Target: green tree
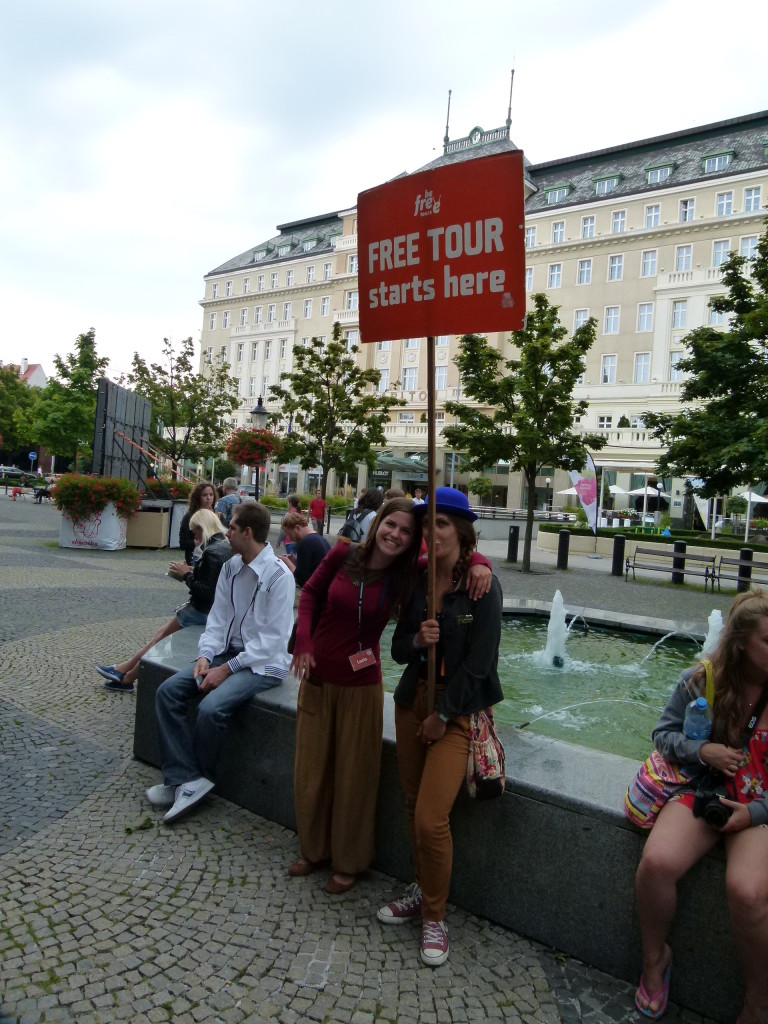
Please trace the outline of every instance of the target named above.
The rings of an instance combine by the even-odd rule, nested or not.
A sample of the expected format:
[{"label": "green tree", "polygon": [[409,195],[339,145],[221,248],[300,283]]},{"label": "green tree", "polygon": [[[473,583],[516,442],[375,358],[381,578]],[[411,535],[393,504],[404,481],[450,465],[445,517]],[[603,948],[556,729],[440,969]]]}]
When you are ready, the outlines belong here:
[{"label": "green tree", "polygon": [[446,410],[458,416],[462,423],[443,429],[449,443],[464,454],[471,468],[478,471],[501,460],[509,461],[511,470],[522,471],[528,487],[527,523],[522,569],[529,572],[534,517],[536,477],[542,465],[583,468],[588,450],[600,450],[606,442],[600,435],[577,433],[573,428],[574,417],[586,412],[587,403],[573,401],[573,389],[584,368],[584,359],[594,341],[596,323],[593,318],[576,330],[569,341],[558,317],[559,308],[551,305],[544,294],[534,294],[524,329],[510,336],[519,353],[519,358],[506,359],[480,335],[464,335],[455,361],[461,373],[462,394],[478,404],[472,406],[457,402],[447,403]]},{"label": "green tree", "polygon": [[18,367],[12,366],[0,367],[0,450],[10,453],[23,446],[28,446],[35,443],[36,437],[33,428],[34,411],[39,394],[37,389],[29,387],[19,376]]},{"label": "green tree", "polygon": [[384,424],[388,422],[388,410],[405,403],[401,400],[380,394],[375,390],[381,375],[376,369],[361,369],[354,358],[359,348],[353,345],[348,351],[338,321],[333,328],[332,340],[326,345],[314,337],[309,346],[293,348],[293,371],[281,375],[281,384],[270,388],[270,398],[281,403],[281,418],[291,418],[291,431],[285,438],[284,459],[297,459],[303,469],[322,468],[321,494],[326,495],[328,472],[333,469],[340,473],[354,471],[358,463],[365,462],[372,471],[378,458],[373,446],[386,444]]},{"label": "green tree", "polygon": [[646,412],[643,420],[666,448],[657,465],[663,475],[690,476],[704,481],[699,491],[705,498],[728,494],[733,488],[766,479],[768,434],[768,229],[761,235],[753,261],[732,252],[722,268],[722,279],[728,294],[710,300],[712,309],[730,316],[726,331],[704,326],[691,331],[683,340],[688,353],[677,365],[687,374],[680,388],[681,411],[669,414]]},{"label": "green tree", "polygon": [[211,365],[209,374],[204,375],[194,369],[194,343],[191,337],[182,341],[177,352],[169,339],[163,339],[162,362],[148,364],[138,353],[134,354],[131,371],[127,379],[132,388],[152,404],[152,427],[150,443],[178,463],[184,459],[197,462],[220,454],[232,425],[227,420],[240,404],[237,381],[230,376],[228,364],[215,363]]},{"label": "green tree", "polygon": [[75,343],[75,350],[62,359],[58,354],[54,359],[55,375],[40,393],[35,411],[34,428],[37,440],[52,453],[71,457],[74,465],[79,452],[85,465],[89,465],[92,453],[98,382],[104,375],[110,359],[97,356],[95,330],[91,328],[88,332],[79,336]]}]

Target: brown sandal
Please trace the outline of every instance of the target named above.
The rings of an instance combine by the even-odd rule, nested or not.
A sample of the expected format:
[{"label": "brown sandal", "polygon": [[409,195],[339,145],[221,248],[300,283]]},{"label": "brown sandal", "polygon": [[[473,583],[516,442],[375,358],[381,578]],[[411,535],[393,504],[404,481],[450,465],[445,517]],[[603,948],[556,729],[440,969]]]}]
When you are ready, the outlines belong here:
[{"label": "brown sandal", "polygon": [[294,877],[301,877],[306,876],[314,872],[317,868],[317,864],[306,860],[301,857],[287,868],[287,875]]},{"label": "brown sandal", "polygon": [[358,880],[355,876],[345,881],[340,880],[337,875],[332,875],[328,880],[325,887],[325,891],[330,894],[342,894],[350,890]]}]

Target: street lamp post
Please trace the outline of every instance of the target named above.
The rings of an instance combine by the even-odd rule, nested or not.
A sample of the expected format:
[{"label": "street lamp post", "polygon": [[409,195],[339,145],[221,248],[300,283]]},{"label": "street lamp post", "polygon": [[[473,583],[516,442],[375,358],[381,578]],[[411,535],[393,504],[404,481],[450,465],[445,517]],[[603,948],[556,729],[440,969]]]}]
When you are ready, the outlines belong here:
[{"label": "street lamp post", "polygon": [[546,497],[545,504],[547,512],[551,512],[551,503],[550,494],[551,478],[547,477],[545,481],[546,487]]},{"label": "street lamp post", "polygon": [[[261,430],[265,428],[269,414],[263,404],[262,398],[259,394],[257,403],[250,413],[250,418],[255,428]],[[258,503],[260,491],[260,464],[257,463],[256,468],[255,499]]]}]

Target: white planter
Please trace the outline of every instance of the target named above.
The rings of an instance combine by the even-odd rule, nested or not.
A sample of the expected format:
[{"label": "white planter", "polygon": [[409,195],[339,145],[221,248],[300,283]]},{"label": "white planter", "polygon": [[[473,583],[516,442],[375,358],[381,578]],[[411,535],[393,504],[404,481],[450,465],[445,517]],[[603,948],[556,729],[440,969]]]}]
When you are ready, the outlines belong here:
[{"label": "white planter", "polygon": [[102,511],[93,517],[75,523],[66,514],[62,512],[59,546],[65,548],[79,548],[105,550],[120,550],[126,548],[126,537],[127,519],[118,516],[113,503],[108,503]]}]

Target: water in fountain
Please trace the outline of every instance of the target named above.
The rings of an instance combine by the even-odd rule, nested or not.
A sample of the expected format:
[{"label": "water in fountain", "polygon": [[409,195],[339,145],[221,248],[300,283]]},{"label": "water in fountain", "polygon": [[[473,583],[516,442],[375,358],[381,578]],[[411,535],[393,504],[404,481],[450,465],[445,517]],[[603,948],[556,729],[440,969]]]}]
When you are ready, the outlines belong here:
[{"label": "water in fountain", "polygon": [[710,655],[716,647],[724,625],[721,611],[715,608],[710,614],[708,618],[708,628],[704,643],[701,651],[702,655]]},{"label": "water in fountain", "polygon": [[582,614],[575,614],[568,625],[566,636],[566,640],[575,624],[579,621],[582,623],[585,634],[589,632],[589,626]]},{"label": "water in fountain", "polygon": [[554,593],[547,630],[547,642],[539,660],[540,664],[562,667],[565,662],[565,647],[567,634],[565,609],[562,595],[559,589]]},{"label": "water in fountain", "polygon": [[683,631],[670,631],[654,643],[650,650],[643,658],[640,663],[642,667],[668,639],[687,639],[701,648],[701,643],[697,637],[690,633]]}]

